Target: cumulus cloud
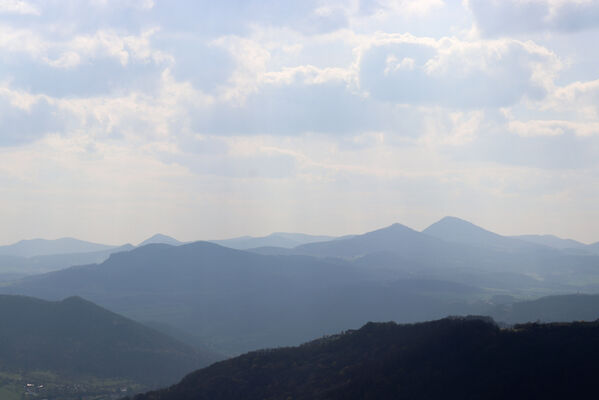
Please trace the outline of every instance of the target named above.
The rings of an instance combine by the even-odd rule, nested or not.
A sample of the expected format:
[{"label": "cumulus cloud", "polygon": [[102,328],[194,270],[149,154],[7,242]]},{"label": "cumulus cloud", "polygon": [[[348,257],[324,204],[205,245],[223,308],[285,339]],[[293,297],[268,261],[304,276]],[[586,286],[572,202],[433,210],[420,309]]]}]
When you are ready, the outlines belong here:
[{"label": "cumulus cloud", "polygon": [[159,80],[163,70],[173,62],[172,56],[151,47],[150,41],[156,30],[152,29],[144,31],[137,35],[123,35],[110,30],[102,30],[89,34],[81,34],[66,38],[47,38],[35,31],[7,26],[0,26],[0,58],[4,61],[5,69],[3,78],[10,80],[13,86],[29,90],[36,93],[54,96],[83,95],[94,95],[143,86],[153,87],[152,81]]},{"label": "cumulus cloud", "polygon": [[535,99],[543,97],[555,74],[561,67],[559,58],[549,50],[531,43],[512,40],[482,41],[463,41],[453,38],[436,40],[405,35],[388,35],[375,40],[362,53],[360,60],[360,87],[374,97],[386,101],[408,104],[437,104],[452,107],[464,107],[507,106],[518,102],[524,97]]},{"label": "cumulus cloud", "polygon": [[144,10],[145,9],[152,9],[155,5],[155,0],[94,0],[89,0],[89,2],[92,6],[107,7],[115,7],[115,6],[136,8]]},{"label": "cumulus cloud", "polygon": [[62,114],[57,106],[51,100],[44,96],[32,96],[26,93],[15,91],[5,87],[0,87],[0,146],[13,146],[31,142],[39,139],[50,133],[61,132],[68,129],[70,116]]},{"label": "cumulus cloud", "polygon": [[359,2],[360,11],[368,15],[389,12],[400,14],[406,14],[411,16],[416,15],[422,15],[426,14],[435,8],[441,7],[445,2],[442,0],[367,0],[362,0]]},{"label": "cumulus cloud", "polygon": [[7,14],[40,15],[39,9],[33,5],[25,1],[21,0],[0,0],[0,14]]},{"label": "cumulus cloud", "polygon": [[466,3],[474,15],[478,30],[485,35],[492,36],[499,36],[544,31],[574,32],[599,27],[599,3],[590,0],[469,0]]}]

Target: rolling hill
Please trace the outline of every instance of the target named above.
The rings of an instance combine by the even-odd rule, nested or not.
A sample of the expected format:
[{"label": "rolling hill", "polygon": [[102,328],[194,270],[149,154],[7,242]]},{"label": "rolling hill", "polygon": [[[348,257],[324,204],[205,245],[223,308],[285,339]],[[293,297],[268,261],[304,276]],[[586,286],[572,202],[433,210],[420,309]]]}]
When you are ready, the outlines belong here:
[{"label": "rolling hill", "polygon": [[235,238],[220,240],[211,240],[210,242],[235,249],[244,250],[261,247],[276,247],[288,249],[304,244],[309,243],[327,241],[334,239],[333,237],[327,236],[321,236],[296,233],[276,232],[263,237],[256,237],[246,236]]},{"label": "rolling hill", "polygon": [[132,245],[128,244],[118,247],[112,247],[106,250],[87,252],[41,255],[26,257],[7,255],[0,255],[0,282],[2,275],[9,276],[11,274],[22,277],[35,274],[39,274],[62,269],[72,266],[104,262],[111,254],[130,250],[134,248]]},{"label": "rolling hill", "polygon": [[125,379],[150,387],[172,383],[181,378],[187,372],[215,361],[211,356],[207,358],[193,349],[167,336],[138,323],[102,308],[79,297],[70,297],[56,303],[28,297],[0,295],[0,313],[4,322],[0,325],[0,372],[31,373],[37,371],[47,371],[53,374],[77,378],[92,377],[100,379]]},{"label": "rolling hill", "polygon": [[54,240],[39,239],[23,240],[11,245],[0,246],[0,255],[6,255],[22,257],[31,257],[45,255],[51,255],[73,253],[86,253],[113,249],[118,246],[112,246],[84,241],[72,238],[63,238]]},{"label": "rolling hill", "polygon": [[298,344],[312,337],[362,324],[374,317],[407,321],[435,318],[459,311],[466,298],[479,295],[477,291],[469,286],[431,283],[426,280],[389,280],[387,275],[378,276],[368,269],[342,260],[326,260],[303,256],[267,256],[231,249],[206,242],[197,242],[176,247],[159,244],[149,245],[126,252],[114,254],[102,264],[76,267],[28,278],[1,288],[4,293],[31,295],[47,299],[59,299],[73,295],[79,295],[136,320],[160,322],[197,337],[199,341],[226,354],[237,354],[262,347]]}]

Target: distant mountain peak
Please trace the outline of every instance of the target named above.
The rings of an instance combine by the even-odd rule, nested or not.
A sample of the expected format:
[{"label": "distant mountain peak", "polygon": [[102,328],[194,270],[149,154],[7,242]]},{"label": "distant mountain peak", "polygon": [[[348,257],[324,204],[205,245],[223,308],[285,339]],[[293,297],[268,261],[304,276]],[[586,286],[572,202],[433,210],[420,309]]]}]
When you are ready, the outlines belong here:
[{"label": "distant mountain peak", "polygon": [[451,216],[446,216],[434,223],[424,230],[422,232],[427,233],[438,232],[442,230],[452,230],[454,234],[456,229],[462,232],[467,232],[478,233],[485,232],[492,235],[501,236],[476,225],[466,220],[457,217]]},{"label": "distant mountain peak", "polygon": [[386,227],[381,228],[370,232],[365,233],[364,235],[373,235],[394,232],[409,232],[418,233],[415,230],[405,225],[396,222]]},{"label": "distant mountain peak", "polygon": [[541,245],[527,242],[518,239],[505,236],[489,231],[470,222],[453,216],[447,216],[427,227],[422,233],[429,235],[448,242],[459,243],[505,250],[512,249],[516,249],[546,247]]},{"label": "distant mountain peak", "polygon": [[484,229],[467,220],[458,217],[452,216],[446,216],[441,219],[434,224],[458,224],[466,226],[477,227],[475,228]]},{"label": "distant mountain peak", "polygon": [[176,246],[183,244],[184,243],[170,236],[165,235],[160,233],[158,233],[140,243],[138,246],[144,246],[150,244],[167,244],[171,245]]},{"label": "distant mountain peak", "polygon": [[386,227],[382,228],[359,235],[344,237],[328,241],[317,243],[309,243],[295,248],[294,251],[299,254],[310,255],[315,255],[321,257],[333,257],[350,258],[362,256],[370,253],[383,251],[406,252],[413,254],[425,248],[429,245],[434,246],[437,244],[438,240],[399,223],[395,223]]},{"label": "distant mountain peak", "polygon": [[[392,228],[390,227],[397,228],[406,229],[413,230],[413,229],[403,224],[396,222],[387,227],[388,228]],[[386,228],[381,228],[384,229]]]}]

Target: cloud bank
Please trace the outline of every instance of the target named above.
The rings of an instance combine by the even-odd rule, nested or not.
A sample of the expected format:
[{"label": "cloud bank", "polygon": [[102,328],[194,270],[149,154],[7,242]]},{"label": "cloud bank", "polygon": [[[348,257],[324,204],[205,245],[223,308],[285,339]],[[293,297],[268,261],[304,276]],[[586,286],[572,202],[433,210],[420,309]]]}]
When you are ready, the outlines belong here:
[{"label": "cloud bank", "polygon": [[266,233],[283,230],[335,234],[363,231],[398,221],[420,228],[447,214],[461,216],[507,234],[529,232],[557,233],[588,241],[599,240],[596,205],[599,150],[599,79],[594,68],[598,59],[584,47],[597,39],[597,4],[585,0],[443,1],[308,1],[304,2],[252,1],[28,1],[0,0],[0,160],[2,220],[14,228],[0,237],[3,243],[34,236],[74,236],[108,242],[136,242],[158,231],[190,239]]}]

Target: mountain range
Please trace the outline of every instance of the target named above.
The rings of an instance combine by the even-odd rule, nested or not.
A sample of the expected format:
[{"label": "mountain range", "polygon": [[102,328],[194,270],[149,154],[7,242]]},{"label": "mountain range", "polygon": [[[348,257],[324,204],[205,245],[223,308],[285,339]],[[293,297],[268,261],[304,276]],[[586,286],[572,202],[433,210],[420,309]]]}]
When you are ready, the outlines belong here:
[{"label": "mountain range", "polygon": [[[37,239],[20,241],[10,245],[0,246],[0,282],[16,280],[25,276],[53,271],[66,268],[72,266],[103,262],[113,253],[130,250],[136,247],[141,247],[151,244],[165,244],[177,246],[190,242],[182,242],[170,236],[158,233],[144,240],[136,246],[129,244],[118,246],[113,246],[94,243],[71,238],[64,238],[55,240]],[[229,239],[210,241],[224,246],[237,249],[246,249],[267,246],[277,246],[281,248],[290,248],[307,242],[328,240],[332,237],[308,235],[299,233],[274,233],[263,237],[253,237],[247,236]]]},{"label": "mountain range", "polygon": [[[236,353],[265,346],[297,343],[321,332],[316,316],[311,316],[310,312],[316,305],[312,294],[364,280],[367,276],[353,267],[302,256],[265,256],[227,248],[207,242],[197,242],[176,247],[162,244],[152,244],[126,252],[114,254],[102,264],[77,267],[30,277],[3,288],[4,292],[24,294],[55,300],[74,294],[82,296],[110,309],[140,321],[159,321],[194,334],[226,353]],[[307,324],[306,318],[315,318],[314,323]]]},{"label": "mountain range", "polygon": [[[599,242],[589,245],[569,239],[563,239],[550,235],[524,235],[508,237],[499,235],[454,217],[445,217],[419,233],[398,223],[384,229],[360,235],[349,235],[338,238],[303,234],[278,232],[262,237],[245,236],[229,239],[209,241],[226,247],[270,255],[301,254],[322,256],[343,257],[358,257],[378,251],[387,251],[391,248],[394,253],[403,253],[404,258],[416,243],[414,250],[434,246],[430,240],[426,243],[422,236],[414,235],[420,233],[454,244],[463,244],[473,247],[483,247],[488,250],[514,251],[552,248],[573,255],[599,255]],[[29,275],[43,273],[78,265],[103,262],[110,254],[133,249],[134,245],[113,246],[83,241],[69,237],[55,240],[34,239],[21,241],[11,245],[0,246],[0,282],[13,280]],[[163,234],[156,234],[138,244],[137,248],[150,244],[166,244],[177,246],[188,243]],[[392,243],[378,242],[377,235],[384,240],[387,234],[380,234],[386,230],[397,230],[394,240],[399,236],[399,231],[402,230],[406,240]],[[406,236],[409,232],[413,233],[411,240]],[[353,248],[356,244],[367,248]],[[403,248],[396,247],[404,244]]]},{"label": "mountain range", "polygon": [[300,245],[290,249],[269,247],[268,254],[261,254],[266,248],[241,251],[206,242],[198,242],[178,245],[152,244],[113,254],[102,263],[80,266],[26,278],[0,287],[3,293],[28,295],[53,300],[78,295],[130,318],[157,326],[169,326],[190,343],[206,346],[224,354],[233,355],[264,347],[294,345],[318,336],[356,327],[370,320],[390,320],[412,322],[441,318],[447,315],[479,313],[504,316],[505,320],[518,321],[510,316],[517,310],[495,300],[507,295],[517,300],[577,292],[591,293],[599,287],[599,257],[591,254],[578,254],[491,233],[464,221],[448,217],[421,233],[399,224],[363,234]]}]

